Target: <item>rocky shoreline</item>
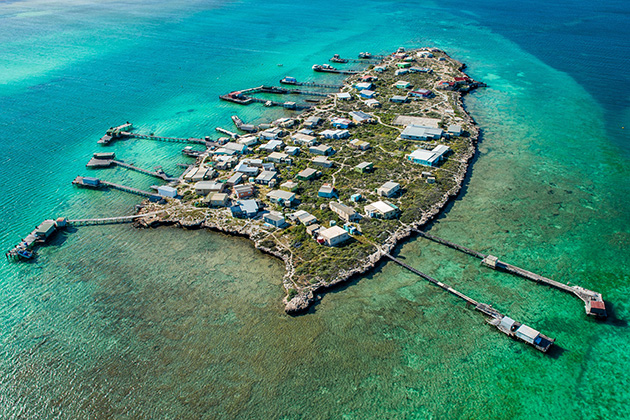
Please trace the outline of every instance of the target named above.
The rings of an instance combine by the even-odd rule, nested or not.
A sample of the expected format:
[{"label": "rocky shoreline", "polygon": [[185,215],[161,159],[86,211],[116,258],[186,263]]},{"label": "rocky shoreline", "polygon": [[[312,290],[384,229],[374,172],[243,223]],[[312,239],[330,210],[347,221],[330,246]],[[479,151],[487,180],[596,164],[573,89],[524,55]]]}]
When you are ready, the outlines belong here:
[{"label": "rocky shoreline", "polygon": [[[369,255],[355,268],[339,271],[333,280],[327,283],[322,280],[310,285],[298,288],[290,300],[288,293],[283,299],[285,312],[292,315],[304,313],[328,290],[345,282],[356,276],[363,275],[375,268],[384,256],[392,252],[400,242],[412,236],[414,229],[420,229],[436,218],[459,193],[464,183],[473,158],[477,151],[477,143],[479,139],[479,130],[474,121],[466,111],[462,100],[466,92],[457,92],[456,106],[461,113],[464,119],[472,128],[467,139],[467,149],[461,157],[461,164],[454,177],[456,184],[428,209],[423,212],[421,219],[400,227],[378,247],[377,251]],[[205,218],[201,219],[181,218],[164,215],[159,216],[155,215],[149,218],[138,218],[134,224],[137,228],[145,228],[161,226],[175,226],[186,229],[205,229],[224,234],[243,237],[253,242],[255,248],[266,254],[271,255],[284,261],[286,271],[283,277],[283,285],[287,292],[296,285],[293,280],[294,272],[291,252],[286,253],[264,246],[256,225],[252,223],[239,226]],[[459,72],[466,67],[464,63],[460,63]]]}]

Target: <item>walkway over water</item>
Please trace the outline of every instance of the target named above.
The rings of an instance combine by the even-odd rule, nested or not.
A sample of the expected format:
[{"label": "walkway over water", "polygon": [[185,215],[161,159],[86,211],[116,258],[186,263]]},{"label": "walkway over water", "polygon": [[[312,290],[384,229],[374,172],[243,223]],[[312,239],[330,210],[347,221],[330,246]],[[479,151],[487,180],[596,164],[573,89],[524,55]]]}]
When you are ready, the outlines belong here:
[{"label": "walkway over water", "polygon": [[110,224],[114,224],[131,223],[139,218],[146,217],[151,217],[165,212],[166,210],[157,211],[149,213],[126,216],[113,217],[103,218],[98,218],[80,219],[68,220],[67,223],[70,226],[102,225]]},{"label": "walkway over water", "polygon": [[412,230],[427,239],[475,257],[482,260],[482,264],[490,268],[507,272],[538,283],[542,283],[558,289],[572,294],[584,301],[586,314],[601,317],[606,317],[605,304],[601,294],[576,285],[568,285],[545,277],[513,265],[501,261],[495,256],[484,254],[416,229]]},{"label": "walkway over water", "polygon": [[[487,322],[509,336],[527,342],[542,352],[546,352],[554,342],[555,340],[548,337],[528,327],[516,322],[510,318],[504,315],[490,305],[485,303],[480,303],[447,285],[429,276],[400,260],[387,253],[382,254],[395,263],[419,276],[473,306],[475,310],[482,313],[490,318]],[[536,333],[533,337],[526,337],[519,333],[521,325],[524,330],[532,331]]]}]

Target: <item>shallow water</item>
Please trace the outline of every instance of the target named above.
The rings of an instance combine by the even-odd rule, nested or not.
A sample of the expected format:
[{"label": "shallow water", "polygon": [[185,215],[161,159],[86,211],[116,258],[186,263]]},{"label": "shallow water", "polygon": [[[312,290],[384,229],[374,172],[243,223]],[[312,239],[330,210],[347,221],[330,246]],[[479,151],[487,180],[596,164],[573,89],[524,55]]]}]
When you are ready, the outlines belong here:
[{"label": "shallow water", "polygon": [[[311,314],[289,318],[281,309],[283,264],[254,250],[246,241],[207,232],[168,228],[137,230],[129,226],[84,227],[57,237],[32,264],[0,263],[1,341],[0,413],[3,418],[528,418],[627,418],[630,303],[628,297],[628,138],[619,126],[627,126],[628,105],[613,86],[594,81],[614,75],[627,59],[626,4],[572,4],[570,17],[563,14],[564,4],[545,5],[545,17],[515,5],[442,3],[361,2],[342,8],[329,2],[300,5],[278,2],[189,3],[177,9],[160,1],[138,4],[26,1],[0,5],[0,143],[0,183],[4,216],[0,223],[0,241],[7,249],[42,219],[59,215],[78,217],[129,214],[139,199],[122,193],[75,190],[69,183],[78,174],[92,174],[145,189],[157,181],[120,168],[87,172],[84,166],[106,127],[130,120],[143,132],[177,136],[213,136],[216,125],[231,129],[230,115],[237,114],[246,121],[272,120],[284,111],[222,103],[217,96],[230,90],[269,83],[289,74],[303,81],[316,78],[309,67],[337,53],[349,57],[361,51],[387,52],[401,46],[437,45],[469,65],[469,74],[491,85],[466,98],[466,106],[484,132],[479,154],[464,192],[432,227],[433,233],[561,281],[574,283],[602,292],[614,314],[605,324],[585,317],[582,302],[567,294],[481,267],[475,259],[418,238],[403,244],[398,252],[410,264],[556,339],[559,348],[549,356],[509,339],[484,323],[481,314],[391,263],[324,296]],[[181,146],[140,140],[120,142],[106,149],[147,170],[158,164],[177,175]],[[607,61],[596,59],[602,40],[606,40]],[[569,55],[577,64],[566,68]],[[601,28],[604,19],[614,31]]]}]

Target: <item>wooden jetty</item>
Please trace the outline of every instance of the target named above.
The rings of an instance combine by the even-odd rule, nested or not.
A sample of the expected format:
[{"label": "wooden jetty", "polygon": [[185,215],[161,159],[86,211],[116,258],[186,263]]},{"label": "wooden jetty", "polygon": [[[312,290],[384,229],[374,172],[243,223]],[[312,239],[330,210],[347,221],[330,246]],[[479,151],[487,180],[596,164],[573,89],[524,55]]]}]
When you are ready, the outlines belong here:
[{"label": "wooden jetty", "polygon": [[585,304],[585,308],[586,314],[598,317],[605,318],[607,315],[604,302],[601,293],[595,292],[576,285],[568,285],[545,277],[513,265],[501,261],[495,256],[484,254],[416,229],[412,230],[425,238],[435,242],[460,251],[482,260],[482,264],[493,269],[507,272],[535,282],[539,284],[544,284],[574,295],[581,299]]},{"label": "wooden jetty", "polygon": [[546,353],[555,340],[540,333],[529,326],[516,322],[511,318],[504,315],[490,305],[485,303],[480,303],[447,285],[429,276],[387,253],[383,255],[392,261],[451,294],[463,300],[472,306],[478,311],[489,317],[486,322],[496,327],[505,334],[513,338],[527,343],[539,350]]},{"label": "wooden jetty", "polygon": [[129,132],[123,132],[122,135],[131,138],[147,139],[151,140],[171,142],[186,143],[190,143],[206,145],[208,140],[200,138],[187,138],[171,137],[151,135],[140,134]]},{"label": "wooden jetty", "polygon": [[168,182],[178,179],[169,177],[162,169],[157,169],[154,171],[147,170],[128,163],[113,159],[98,159],[97,157],[93,157],[86,165],[86,167],[91,168],[105,168],[113,166],[118,166],[134,171],[158,178]]},{"label": "wooden jetty", "polygon": [[126,123],[115,127],[111,127],[107,130],[105,135],[97,142],[100,144],[108,144],[112,141],[120,137],[124,137],[123,132],[130,132],[133,128],[132,123],[126,121]]},{"label": "wooden jetty", "polygon": [[35,256],[35,248],[44,244],[57,232],[67,226],[67,219],[60,217],[55,220],[49,219],[45,220],[39,225],[28,235],[10,250],[5,253],[6,259],[13,261],[19,261],[31,259]]},{"label": "wooden jetty", "polygon": [[327,97],[331,94],[328,93],[297,89],[287,89],[282,87],[263,85],[256,87],[243,90],[235,91],[220,96],[220,99],[243,105],[247,105],[251,103],[261,103],[267,106],[278,106],[290,109],[295,109],[302,110],[311,108],[311,106],[300,105],[290,101],[282,102],[259,98],[250,95],[261,93],[285,95],[302,95],[320,97]]},{"label": "wooden jetty", "polygon": [[280,84],[285,84],[299,86],[314,87],[334,89],[341,89],[344,85],[331,84],[327,84],[312,82],[299,82],[294,78],[288,76],[280,80]]},{"label": "wooden jetty", "polygon": [[381,60],[370,58],[361,58],[357,59],[343,58],[338,55],[340,54],[336,54],[328,60],[331,62],[340,63],[360,63],[373,64],[377,64],[381,63]]},{"label": "wooden jetty", "polygon": [[113,217],[101,218],[75,219],[67,220],[67,225],[75,227],[77,226],[98,225],[116,224],[131,223],[139,218],[147,217],[151,217],[162,213],[167,210],[161,210],[159,211],[134,215]]},{"label": "wooden jetty", "polygon": [[312,69],[317,72],[325,72],[329,73],[342,74],[351,75],[360,73],[360,71],[356,70],[343,70],[337,69],[327,64],[317,65],[317,64],[312,66]]},{"label": "wooden jetty", "polygon": [[91,177],[77,176],[72,182],[72,184],[81,187],[89,188],[94,189],[111,188],[130,193],[146,197],[150,197],[156,194],[150,192],[127,186]]},{"label": "wooden jetty", "polygon": [[217,127],[214,129],[218,132],[225,134],[229,136],[233,139],[238,139],[240,136],[238,134],[222,128],[221,127]]}]

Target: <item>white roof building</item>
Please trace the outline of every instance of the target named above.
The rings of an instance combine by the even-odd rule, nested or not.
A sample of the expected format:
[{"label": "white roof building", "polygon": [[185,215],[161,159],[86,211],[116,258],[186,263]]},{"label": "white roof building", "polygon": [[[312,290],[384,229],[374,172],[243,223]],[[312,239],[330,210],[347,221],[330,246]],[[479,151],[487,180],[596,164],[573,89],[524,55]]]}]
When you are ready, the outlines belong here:
[{"label": "white roof building", "polygon": [[334,226],[327,229],[320,230],[318,234],[328,246],[336,246],[350,239],[349,233],[342,228],[338,226]]}]

